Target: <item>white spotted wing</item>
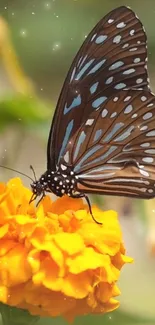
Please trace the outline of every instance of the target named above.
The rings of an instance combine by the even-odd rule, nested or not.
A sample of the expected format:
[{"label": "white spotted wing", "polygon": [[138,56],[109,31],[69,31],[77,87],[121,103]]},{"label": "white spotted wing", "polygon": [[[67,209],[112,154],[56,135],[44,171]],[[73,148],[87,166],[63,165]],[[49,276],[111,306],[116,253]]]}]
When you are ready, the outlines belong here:
[{"label": "white spotted wing", "polygon": [[148,91],[134,90],[125,90],[119,92],[105,103],[97,110],[91,113],[87,120],[83,124],[75,134],[68,145],[63,159],[61,163],[73,166],[78,182],[78,190],[85,193],[94,193],[114,195],[122,195],[134,197],[149,198],[154,197],[155,189],[155,96]]},{"label": "white spotted wing", "polygon": [[146,36],[142,24],[131,9],[124,7],[119,7],[111,12],[102,19],[98,23],[88,36],[77,54],[72,64],[64,84],[56,109],[49,137],[48,146],[48,169],[54,169],[59,162],[61,156],[63,156],[66,146],[69,140],[74,134],[83,122],[91,113],[95,109],[97,109],[115,93],[121,89],[134,87],[135,88],[148,89],[148,76],[146,63],[147,59],[146,40]]}]

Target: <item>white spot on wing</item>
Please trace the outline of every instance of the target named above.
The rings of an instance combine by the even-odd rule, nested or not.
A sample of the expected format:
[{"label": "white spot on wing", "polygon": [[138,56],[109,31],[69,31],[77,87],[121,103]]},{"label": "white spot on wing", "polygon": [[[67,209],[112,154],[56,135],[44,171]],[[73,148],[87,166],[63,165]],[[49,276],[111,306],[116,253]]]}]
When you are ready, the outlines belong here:
[{"label": "white spot on wing", "polygon": [[151,163],[155,160],[151,157],[146,157],[142,158],[142,160],[143,161],[147,163]]},{"label": "white spot on wing", "polygon": [[109,19],[108,22],[110,25],[113,21],[114,23],[114,19]]},{"label": "white spot on wing", "polygon": [[91,125],[93,124],[94,120],[95,119],[88,119],[85,124],[86,125],[92,126]]},{"label": "white spot on wing", "polygon": [[155,136],[155,130],[153,130],[149,132],[145,135],[148,137],[150,137]]},{"label": "white spot on wing", "polygon": [[116,44],[120,43],[122,37],[120,36],[122,35],[118,35],[114,37],[113,42],[113,43],[117,43]]},{"label": "white spot on wing", "polygon": [[141,99],[142,103],[143,102],[147,100],[147,97],[146,96],[142,96]]},{"label": "white spot on wing", "polygon": [[120,23],[115,26],[118,28],[123,28],[127,25],[123,22]]},{"label": "white spot on wing", "polygon": [[124,114],[128,114],[133,110],[133,106],[131,105],[129,105],[125,108],[124,113]]},{"label": "white spot on wing", "polygon": [[127,96],[124,100],[124,102],[126,102],[130,100],[131,98],[131,96]]},{"label": "white spot on wing", "polygon": [[76,69],[76,67],[74,67],[74,68],[71,75],[70,82],[72,81],[75,75]]},{"label": "white spot on wing", "polygon": [[146,124],[144,127],[143,125],[140,129],[140,131],[144,131],[148,129],[148,126]]},{"label": "white spot on wing", "polygon": [[134,114],[133,114],[131,118],[135,118],[139,115],[136,113]]},{"label": "white spot on wing", "polygon": [[146,113],[143,117],[143,120],[151,119],[150,118],[154,115],[150,112]]},{"label": "white spot on wing", "polygon": [[125,75],[127,75],[135,72],[135,69],[131,68],[131,69],[126,70],[122,73]]},{"label": "white spot on wing", "polygon": [[146,142],[147,143],[142,143],[140,146],[145,148],[150,146],[150,143]]},{"label": "white spot on wing", "polygon": [[146,152],[145,153],[153,154],[154,156],[155,152],[155,149],[148,149],[144,151]]},{"label": "white spot on wing", "polygon": [[149,173],[142,169],[139,169],[140,173],[144,176],[149,177]]},{"label": "white spot on wing", "polygon": [[96,44],[100,44],[104,42],[107,38],[107,35],[101,35],[97,37],[95,41]]},{"label": "white spot on wing", "polygon": [[92,36],[91,41],[93,41],[97,34],[96,33]]},{"label": "white spot on wing", "polygon": [[151,103],[147,105],[147,107],[151,107],[155,104]]},{"label": "white spot on wing", "polygon": [[138,78],[136,81],[137,84],[139,84],[143,82],[143,79],[142,78]]},{"label": "white spot on wing", "polygon": [[132,61],[135,63],[139,63],[140,62],[140,58],[136,58]]},{"label": "white spot on wing", "polygon": [[131,51],[129,52],[135,51],[139,48],[135,47],[128,50]]},{"label": "white spot on wing", "polygon": [[62,170],[66,170],[67,168],[65,165],[61,164],[61,168]]},{"label": "white spot on wing", "polygon": [[110,117],[110,118],[114,118],[117,114],[117,112],[113,112]]},{"label": "white spot on wing", "polygon": [[133,36],[135,34],[135,30],[133,29],[130,31],[130,35]]},{"label": "white spot on wing", "polygon": [[67,151],[64,156],[64,159],[68,164],[69,160],[69,151]]},{"label": "white spot on wing", "polygon": [[129,43],[125,43],[122,47],[123,49],[128,47],[129,45]]},{"label": "white spot on wing", "polygon": [[103,109],[101,116],[102,114],[102,118],[103,118],[108,114],[108,110],[107,109]]}]

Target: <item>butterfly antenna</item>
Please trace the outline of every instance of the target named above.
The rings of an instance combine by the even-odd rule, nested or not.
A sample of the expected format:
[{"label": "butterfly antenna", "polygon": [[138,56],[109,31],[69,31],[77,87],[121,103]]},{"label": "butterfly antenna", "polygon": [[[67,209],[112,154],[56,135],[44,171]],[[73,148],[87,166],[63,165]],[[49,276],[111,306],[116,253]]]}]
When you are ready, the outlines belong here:
[{"label": "butterfly antenna", "polygon": [[84,197],[88,205],[90,214],[91,214],[92,218],[97,224],[102,225],[102,223],[98,222],[94,217],[92,211],[91,204],[89,199],[87,195],[84,195]]},{"label": "butterfly antenna", "polygon": [[34,181],[34,179],[33,179],[29,176],[26,174],[22,172],[20,172],[12,168],[7,167],[2,165],[0,165],[0,167],[4,168],[11,171],[15,172],[28,178],[32,181]]},{"label": "butterfly antenna", "polygon": [[30,169],[32,170],[35,181],[37,181],[36,174],[34,169],[32,165],[30,165]]}]

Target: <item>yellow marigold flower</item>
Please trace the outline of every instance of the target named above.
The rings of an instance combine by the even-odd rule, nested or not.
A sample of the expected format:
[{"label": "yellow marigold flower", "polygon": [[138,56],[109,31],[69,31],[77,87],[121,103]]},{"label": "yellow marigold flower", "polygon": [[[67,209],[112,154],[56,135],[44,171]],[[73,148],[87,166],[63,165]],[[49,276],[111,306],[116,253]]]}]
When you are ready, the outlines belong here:
[{"label": "yellow marigold flower", "polygon": [[33,203],[29,205],[29,201],[32,194],[31,191],[23,186],[20,178],[16,178],[9,181],[7,185],[0,183],[0,302],[28,310],[31,314],[45,316],[62,316],[70,320],[74,319],[77,315],[84,315],[92,313],[105,313],[114,310],[119,306],[119,302],[114,298],[120,294],[120,292],[116,284],[120,274],[120,270],[124,264],[132,261],[132,259],[125,256],[125,251],[122,240],[122,236],[116,212],[112,211],[102,211],[96,207],[93,207],[93,214],[96,220],[102,222],[102,226],[94,222],[86,206],[81,199],[73,199],[66,196],[60,198],[53,202],[48,196],[43,199],[37,208]]}]

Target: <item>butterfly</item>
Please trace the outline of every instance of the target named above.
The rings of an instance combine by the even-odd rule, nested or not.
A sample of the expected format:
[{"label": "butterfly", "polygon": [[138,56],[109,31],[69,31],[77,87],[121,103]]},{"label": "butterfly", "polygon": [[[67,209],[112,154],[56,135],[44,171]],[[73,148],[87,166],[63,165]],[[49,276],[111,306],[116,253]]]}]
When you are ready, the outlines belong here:
[{"label": "butterfly", "polygon": [[47,148],[47,171],[37,180],[32,183],[33,199],[40,195],[44,196],[46,192],[52,192],[60,197],[66,194],[74,198],[86,197],[91,213],[91,207],[87,194],[102,194],[132,197],[146,199],[153,198],[155,194],[155,97],[150,91],[147,67],[147,41],[143,25],[132,10],[123,6],[113,10],[102,19],[98,23],[90,33],[79,50],[69,70],[58,101],[49,136]]}]

